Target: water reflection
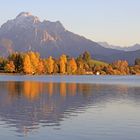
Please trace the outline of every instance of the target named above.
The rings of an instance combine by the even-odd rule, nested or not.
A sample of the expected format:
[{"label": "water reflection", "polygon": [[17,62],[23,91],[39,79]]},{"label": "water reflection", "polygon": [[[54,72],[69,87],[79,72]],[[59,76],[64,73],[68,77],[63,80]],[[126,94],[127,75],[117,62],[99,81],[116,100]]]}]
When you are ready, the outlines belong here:
[{"label": "water reflection", "polygon": [[76,115],[83,112],[92,105],[96,107],[100,106],[105,107],[108,102],[120,101],[121,99],[125,99],[133,101],[135,103],[140,101],[140,92],[139,94],[140,88],[138,87],[128,87],[124,85],[123,86],[119,85],[114,86],[93,84],[87,84],[65,83],[66,82],[58,83],[45,83],[37,82],[26,81],[22,82],[0,82],[0,117],[1,121],[6,123],[10,127],[15,127],[17,132],[22,134],[26,134],[41,127],[54,126],[59,127],[64,118],[69,117],[73,112]]}]

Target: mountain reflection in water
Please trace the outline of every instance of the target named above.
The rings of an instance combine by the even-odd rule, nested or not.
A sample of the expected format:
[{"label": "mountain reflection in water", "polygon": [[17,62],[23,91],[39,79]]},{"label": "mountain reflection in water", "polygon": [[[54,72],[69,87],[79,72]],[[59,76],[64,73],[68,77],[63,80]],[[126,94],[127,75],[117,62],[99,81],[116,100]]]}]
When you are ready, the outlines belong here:
[{"label": "mountain reflection in water", "polygon": [[45,83],[37,82],[26,81],[22,82],[0,82],[0,120],[5,123],[8,127],[12,127],[16,128],[16,132],[23,134],[29,133],[42,127],[54,127],[61,128],[61,123],[65,118],[69,118],[73,115],[77,116],[78,114],[83,113],[92,106],[104,108],[106,106],[107,102],[111,102],[118,101],[124,98],[128,100],[134,101],[135,103],[139,102],[140,98],[140,87],[129,87],[125,85],[121,86],[122,85],[109,85],[87,84],[65,83],[66,82],[58,83]]}]

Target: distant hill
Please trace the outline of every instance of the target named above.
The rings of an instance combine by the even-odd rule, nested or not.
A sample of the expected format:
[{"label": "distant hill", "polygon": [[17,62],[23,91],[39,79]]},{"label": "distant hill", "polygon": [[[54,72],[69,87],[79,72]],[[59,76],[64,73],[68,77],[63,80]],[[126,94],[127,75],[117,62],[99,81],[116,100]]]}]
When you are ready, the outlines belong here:
[{"label": "distant hill", "polygon": [[65,29],[61,22],[57,21],[55,22],[47,21],[49,20],[40,21],[39,18],[27,12],[21,12],[15,19],[9,20],[4,24],[1,26],[0,31],[0,55],[2,56],[6,56],[11,53],[17,51],[17,52],[36,51],[40,53],[42,57],[52,56],[54,57],[58,57],[62,54],[67,54],[67,55],[75,57],[81,54],[85,51],[89,51],[91,53],[92,57],[98,60],[102,60],[108,62],[112,62],[115,60],[121,59],[125,59],[130,63],[132,64],[134,62],[135,58],[140,56],[140,51],[130,53],[126,52],[123,50],[118,50],[110,48],[106,48],[99,44],[84,37],[71,32]]},{"label": "distant hill", "polygon": [[97,43],[106,48],[110,48],[119,50],[128,51],[133,51],[140,50],[140,44],[136,44],[131,46],[122,47],[120,46],[110,45],[109,43],[105,42],[99,42]]}]

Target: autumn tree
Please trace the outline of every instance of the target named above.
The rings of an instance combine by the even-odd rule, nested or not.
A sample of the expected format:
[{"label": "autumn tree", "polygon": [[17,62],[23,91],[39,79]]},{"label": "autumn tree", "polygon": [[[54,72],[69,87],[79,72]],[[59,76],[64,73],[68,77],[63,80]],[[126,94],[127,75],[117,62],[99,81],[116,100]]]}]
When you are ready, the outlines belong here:
[{"label": "autumn tree", "polygon": [[68,74],[72,74],[76,73],[77,69],[77,64],[74,58],[73,58],[69,60],[67,64],[67,72]]},{"label": "autumn tree", "polygon": [[128,63],[127,61],[119,60],[115,62],[112,64],[113,69],[120,71],[121,72],[117,74],[124,75],[129,74],[129,70]]},{"label": "autumn tree", "polygon": [[59,61],[58,63],[56,59],[54,62],[54,72],[53,70],[54,74],[55,74],[60,72],[59,67]]},{"label": "autumn tree", "polygon": [[66,55],[63,54],[60,58],[59,65],[60,63],[60,73],[65,74],[66,73],[66,69],[67,59]]},{"label": "autumn tree", "polygon": [[135,75],[140,75],[140,65],[134,65],[136,66],[131,66],[130,69],[130,74]]},{"label": "autumn tree", "polygon": [[45,68],[44,64],[42,60],[40,60],[38,64],[37,72],[38,74],[42,74],[45,73]]},{"label": "autumn tree", "polygon": [[4,70],[6,72],[10,72],[11,73],[15,72],[15,66],[13,61],[10,61],[5,65]]},{"label": "autumn tree", "polygon": [[51,55],[47,60],[46,62],[47,64],[47,72],[50,74],[52,74],[54,70],[54,61]]},{"label": "autumn tree", "polygon": [[30,51],[32,52],[28,52],[28,54],[30,58],[31,66],[32,64],[33,73],[37,73],[39,62],[40,57],[39,53],[34,52]]},{"label": "autumn tree", "polygon": [[23,72],[27,74],[33,74],[34,73],[33,69],[30,58],[28,54],[26,54],[24,55],[23,66]]}]

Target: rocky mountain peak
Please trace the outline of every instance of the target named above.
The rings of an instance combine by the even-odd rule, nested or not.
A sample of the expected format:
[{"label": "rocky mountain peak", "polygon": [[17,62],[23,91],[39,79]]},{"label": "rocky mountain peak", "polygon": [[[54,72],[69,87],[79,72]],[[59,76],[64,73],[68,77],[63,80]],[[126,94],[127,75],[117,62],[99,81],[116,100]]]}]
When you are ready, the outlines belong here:
[{"label": "rocky mountain peak", "polygon": [[27,22],[36,23],[40,22],[39,18],[37,16],[33,16],[30,12],[21,12],[15,19],[16,22],[19,23]]},{"label": "rocky mountain peak", "polygon": [[17,18],[22,17],[26,17],[31,16],[33,15],[29,12],[21,12],[17,17]]}]

